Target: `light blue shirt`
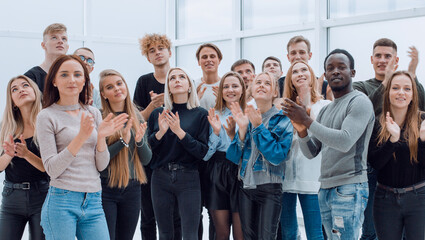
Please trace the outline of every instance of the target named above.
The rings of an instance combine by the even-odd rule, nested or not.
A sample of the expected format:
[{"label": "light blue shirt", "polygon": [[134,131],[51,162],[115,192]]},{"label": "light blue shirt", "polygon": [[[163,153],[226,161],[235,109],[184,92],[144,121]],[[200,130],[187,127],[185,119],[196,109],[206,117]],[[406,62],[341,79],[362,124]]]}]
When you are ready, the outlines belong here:
[{"label": "light blue shirt", "polygon": [[[216,110],[215,112],[219,117],[219,119],[222,125],[219,135],[220,136],[215,135],[211,126],[210,127],[210,132],[208,144],[209,148],[207,153],[202,160],[207,161],[213,156],[216,151],[225,152],[226,152],[232,141],[227,134],[226,131],[223,126],[224,124],[227,128],[227,124],[226,119],[233,114],[231,112],[226,106],[222,113]],[[238,130],[238,126],[236,126],[236,133]]]}]

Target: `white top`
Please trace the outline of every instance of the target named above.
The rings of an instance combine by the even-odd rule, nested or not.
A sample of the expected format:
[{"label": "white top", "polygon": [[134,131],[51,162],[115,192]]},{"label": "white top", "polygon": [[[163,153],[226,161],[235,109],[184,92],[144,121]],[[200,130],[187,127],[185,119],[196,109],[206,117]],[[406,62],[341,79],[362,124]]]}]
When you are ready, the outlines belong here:
[{"label": "white top", "polygon": [[[283,183],[282,188],[284,192],[306,194],[317,194],[320,187],[320,183],[318,180],[320,175],[320,171],[321,159],[322,154],[320,152],[314,159],[309,159],[301,152],[298,134],[295,131],[293,138],[292,145],[285,164],[284,182]],[[311,110],[310,117],[314,120],[319,113],[322,108],[332,101],[326,100],[320,100],[311,106]]]},{"label": "white top", "polygon": [[[220,83],[220,81],[217,82],[213,84],[208,84],[204,83],[201,88],[202,90],[205,86],[206,87],[206,91],[205,91],[203,96],[200,100],[200,106],[205,109],[208,110],[211,108],[214,108],[216,103],[216,97],[212,88],[213,86],[217,86],[218,87]],[[200,78],[195,80],[195,86],[197,87],[202,83],[202,79]]]}]

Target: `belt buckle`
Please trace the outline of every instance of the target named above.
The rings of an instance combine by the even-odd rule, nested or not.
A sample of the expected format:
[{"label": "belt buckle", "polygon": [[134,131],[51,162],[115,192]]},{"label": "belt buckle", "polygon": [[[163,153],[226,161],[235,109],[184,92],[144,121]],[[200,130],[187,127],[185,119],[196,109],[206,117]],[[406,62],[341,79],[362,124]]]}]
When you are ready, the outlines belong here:
[{"label": "belt buckle", "polygon": [[397,194],[402,194],[406,193],[406,189],[404,188],[396,188],[394,189]]},{"label": "belt buckle", "polygon": [[30,183],[28,182],[23,182],[22,185],[22,189],[25,190],[29,190],[30,188]]},{"label": "belt buckle", "polygon": [[173,171],[177,170],[177,168],[176,164],[170,163],[169,162],[168,167],[169,171]]}]

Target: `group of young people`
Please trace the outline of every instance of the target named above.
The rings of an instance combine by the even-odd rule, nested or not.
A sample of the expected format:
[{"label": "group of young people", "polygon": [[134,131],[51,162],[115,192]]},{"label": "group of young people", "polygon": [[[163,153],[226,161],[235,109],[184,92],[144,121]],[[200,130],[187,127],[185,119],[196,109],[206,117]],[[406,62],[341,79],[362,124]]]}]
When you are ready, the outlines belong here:
[{"label": "group of young people", "polygon": [[229,239],[232,230],[233,239],[297,239],[299,233],[296,212],[297,198],[301,204],[307,239],[358,239],[362,227],[361,239],[425,239],[425,140],[424,89],[415,76],[419,53],[413,46],[409,52],[411,59],[408,71],[397,71],[397,45],[389,39],[380,39],[375,42],[371,59],[376,77],[363,82],[351,82],[356,73],[353,56],[343,49],[335,49],[324,59],[324,75],[317,77],[308,62],[312,56],[309,40],[301,36],[292,37],[287,45],[289,70],[283,78],[281,61],[272,55],[264,60],[261,73],[256,74],[254,65],[247,59],[237,60],[221,78],[217,71],[223,56],[219,48],[210,42],[200,45],[195,55],[204,75],[199,79],[194,79],[181,67],[170,68],[171,42],[165,35],[147,34],[139,41],[142,53],[154,67],[154,72],[141,76],[137,82],[132,101],[127,83],[122,74],[109,68],[100,73],[98,91],[89,80],[95,63],[93,50],[84,47],[77,49],[73,55],[66,55],[69,47],[66,27],[62,24],[52,24],[44,30],[42,46],[46,53],[44,63],[10,80],[7,87],[7,97],[0,135],[1,146],[0,169],[6,173],[0,211],[0,233],[6,239],[20,239],[28,222],[31,239],[133,239],[140,212],[142,239],[202,239],[202,206],[209,210],[209,239]]}]

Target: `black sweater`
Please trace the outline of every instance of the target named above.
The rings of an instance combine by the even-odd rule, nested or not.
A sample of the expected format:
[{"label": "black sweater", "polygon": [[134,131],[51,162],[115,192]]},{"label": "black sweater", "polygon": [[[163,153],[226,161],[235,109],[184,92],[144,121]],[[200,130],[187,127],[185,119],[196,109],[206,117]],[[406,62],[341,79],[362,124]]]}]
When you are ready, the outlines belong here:
[{"label": "black sweater", "polygon": [[378,182],[384,185],[395,188],[402,188],[410,186],[425,180],[425,143],[418,138],[418,163],[411,163],[410,157],[410,153],[407,141],[403,137],[403,129],[401,130],[399,142],[393,143],[389,140],[377,147],[377,139],[380,128],[379,122],[375,126],[369,146],[369,151],[368,160],[372,167],[378,171]]},{"label": "black sweater", "polygon": [[178,163],[189,169],[197,169],[199,161],[204,157],[208,150],[209,124],[207,117],[208,113],[205,109],[199,107],[189,110],[187,109],[186,104],[173,104],[172,112],[174,113],[178,112],[180,119],[180,126],[186,133],[185,137],[181,140],[169,129],[159,141],[155,135],[159,130],[158,121],[158,114],[163,112],[163,107],[155,109],[149,117],[148,126],[149,135],[148,140],[152,150],[151,168],[154,169],[166,166],[169,163]]}]

